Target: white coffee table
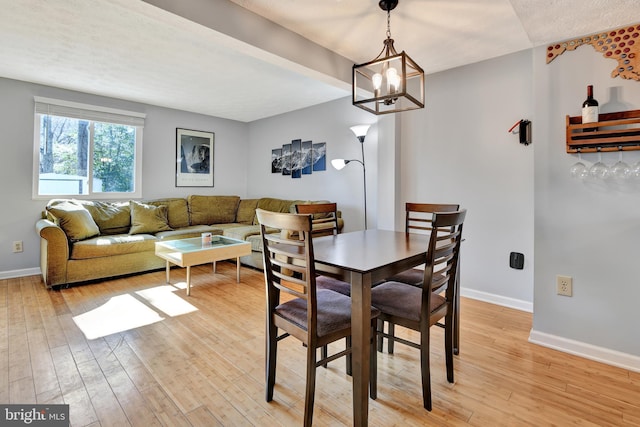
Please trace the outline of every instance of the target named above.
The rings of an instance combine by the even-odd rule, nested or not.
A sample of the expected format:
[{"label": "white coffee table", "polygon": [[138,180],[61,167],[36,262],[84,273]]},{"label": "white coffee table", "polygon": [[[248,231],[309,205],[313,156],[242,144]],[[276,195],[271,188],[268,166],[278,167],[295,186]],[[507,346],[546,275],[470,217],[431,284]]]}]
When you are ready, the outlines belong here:
[{"label": "white coffee table", "polygon": [[216,273],[216,261],[236,258],[237,268],[237,282],[240,282],[240,262],[239,257],[251,254],[251,246],[249,242],[218,235],[213,235],[211,244],[203,244],[201,237],[184,239],[165,241],[155,243],[155,254],[160,257],[166,260],[166,277],[167,283],[169,283],[170,267],[170,263],[187,268],[187,285],[186,294],[190,296],[191,278],[191,266],[213,262],[213,272]]}]

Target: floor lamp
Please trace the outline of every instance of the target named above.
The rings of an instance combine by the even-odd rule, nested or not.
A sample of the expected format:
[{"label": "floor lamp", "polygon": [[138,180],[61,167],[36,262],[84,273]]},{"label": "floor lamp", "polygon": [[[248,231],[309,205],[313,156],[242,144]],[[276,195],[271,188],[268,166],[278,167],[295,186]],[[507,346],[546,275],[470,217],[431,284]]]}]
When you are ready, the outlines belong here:
[{"label": "floor lamp", "polygon": [[348,163],[352,162],[356,162],[361,164],[363,168],[363,178],[364,200],[364,225],[365,231],[367,228],[367,202],[366,179],[366,171],[364,153],[364,143],[365,137],[370,125],[358,125],[350,128],[357,138],[361,144],[362,160],[352,159],[348,160],[342,159],[334,159],[330,162],[335,169],[340,170],[345,167]]}]

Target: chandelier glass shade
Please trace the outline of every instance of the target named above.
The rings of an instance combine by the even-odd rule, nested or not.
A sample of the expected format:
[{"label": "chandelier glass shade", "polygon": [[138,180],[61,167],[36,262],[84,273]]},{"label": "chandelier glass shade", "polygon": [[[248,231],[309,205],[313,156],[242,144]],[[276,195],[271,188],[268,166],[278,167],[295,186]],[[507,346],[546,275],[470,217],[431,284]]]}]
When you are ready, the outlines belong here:
[{"label": "chandelier glass shade", "polygon": [[394,41],[391,37],[390,28],[390,12],[397,4],[399,0],[381,0],[379,4],[380,8],[387,11],[387,37],[384,41],[384,47],[378,56],[371,61],[353,66],[352,95],[353,105],[377,115],[392,113],[422,108],[424,107],[424,70],[404,52],[398,53],[394,47]]}]

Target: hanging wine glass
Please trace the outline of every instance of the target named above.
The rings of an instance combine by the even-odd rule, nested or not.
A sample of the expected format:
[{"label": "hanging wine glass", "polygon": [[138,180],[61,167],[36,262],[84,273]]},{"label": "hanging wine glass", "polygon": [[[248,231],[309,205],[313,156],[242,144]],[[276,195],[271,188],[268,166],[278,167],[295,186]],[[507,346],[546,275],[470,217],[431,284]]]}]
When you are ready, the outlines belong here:
[{"label": "hanging wine glass", "polygon": [[602,156],[600,151],[598,149],[598,162],[592,165],[589,170],[589,174],[592,178],[604,180],[609,177],[609,168],[602,161]]},{"label": "hanging wine glass", "polygon": [[572,165],[570,169],[570,177],[577,179],[584,179],[588,177],[589,173],[588,169],[584,163],[582,163],[581,154],[580,150],[578,150],[578,155],[579,161]]},{"label": "hanging wine glass", "polygon": [[627,163],[622,160],[622,150],[620,146],[619,151],[619,159],[610,169],[610,173],[612,177],[618,180],[625,180],[631,177],[631,169]]},{"label": "hanging wine glass", "polygon": [[630,177],[636,179],[640,179],[640,161],[639,161],[633,165],[630,169]]}]

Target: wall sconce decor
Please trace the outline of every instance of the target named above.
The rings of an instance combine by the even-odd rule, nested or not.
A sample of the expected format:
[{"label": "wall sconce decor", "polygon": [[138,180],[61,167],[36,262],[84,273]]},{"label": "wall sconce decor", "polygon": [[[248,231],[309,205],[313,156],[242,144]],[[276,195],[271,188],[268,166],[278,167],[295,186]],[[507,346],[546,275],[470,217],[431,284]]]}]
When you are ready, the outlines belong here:
[{"label": "wall sconce decor", "polygon": [[634,24],[612,30],[554,44],[547,47],[546,63],[548,64],[558,56],[568,50],[573,51],[578,47],[585,44],[590,45],[597,51],[602,53],[605,58],[617,59],[618,66],[610,73],[612,78],[619,76],[625,79],[629,79],[640,81],[640,24]]},{"label": "wall sconce decor", "polygon": [[364,225],[365,231],[367,228],[367,202],[366,179],[366,171],[364,153],[364,144],[365,137],[370,125],[358,125],[350,128],[357,138],[361,144],[362,160],[352,159],[348,160],[342,159],[334,159],[330,162],[335,169],[340,170],[344,168],[348,163],[353,162],[360,163],[363,168],[363,179],[364,201]]},{"label": "wall sconce decor", "polygon": [[400,112],[415,109],[424,108],[424,71],[403,50],[399,55],[394,47],[394,41],[391,37],[390,24],[390,12],[398,5],[398,0],[380,0],[379,7],[387,12],[387,37],[384,41],[384,47],[378,56],[373,60],[363,64],[353,66],[352,91],[352,104],[376,115]]}]

